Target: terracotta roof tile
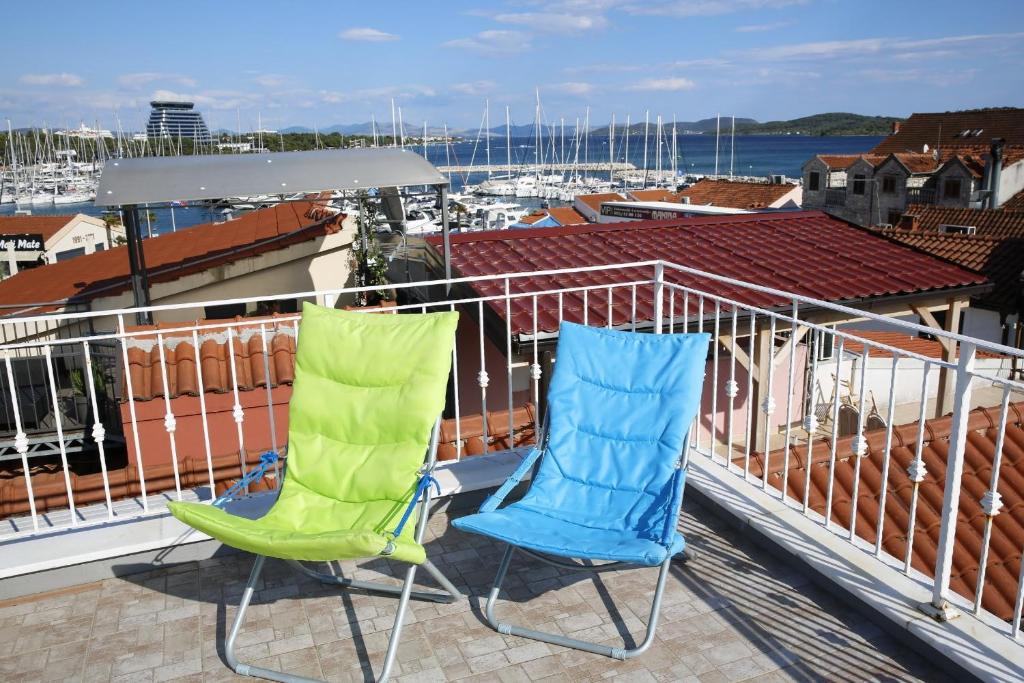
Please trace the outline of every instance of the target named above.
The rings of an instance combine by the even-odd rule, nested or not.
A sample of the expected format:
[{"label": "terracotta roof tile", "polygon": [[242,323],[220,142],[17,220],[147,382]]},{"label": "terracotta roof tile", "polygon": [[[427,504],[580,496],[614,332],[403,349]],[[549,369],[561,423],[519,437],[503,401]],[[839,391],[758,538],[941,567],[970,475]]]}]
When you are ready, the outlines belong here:
[{"label": "terracotta roof tile", "polygon": [[861,154],[859,155],[818,155],[816,156],[832,170],[843,170],[848,168],[857,161],[863,159],[867,161],[873,166],[883,162],[887,155],[869,155]]},{"label": "terracotta roof tile", "polygon": [[[127,328],[131,332],[166,330],[163,339],[165,366],[167,370],[167,392],[172,399],[182,395],[195,396],[200,392],[196,364],[197,355],[191,332],[174,332],[194,325],[203,327],[198,336],[203,391],[210,393],[233,392],[234,384],[227,341],[228,329],[217,324],[231,323],[231,350],[234,354],[235,370],[239,391],[246,391],[266,387],[266,366],[270,368],[270,386],[290,385],[294,378],[295,318],[294,314],[283,320],[276,316],[268,318],[236,318],[230,321],[198,320],[186,323],[175,322]],[[130,336],[127,349],[133,396],[138,402],[163,397],[165,393],[157,334]],[[267,339],[267,353],[265,358],[263,343],[264,331]]]},{"label": "terracotta roof tile", "polygon": [[79,214],[67,214],[65,215],[33,216],[0,216],[0,234],[41,234],[44,242],[48,240],[69,223]]},{"label": "terracotta roof tile", "polygon": [[529,224],[533,224],[549,216],[562,225],[571,225],[584,224],[588,222],[585,217],[572,207],[552,207],[545,209],[541,209],[521,219],[519,223]]},{"label": "terracotta roof tile", "polygon": [[688,198],[692,204],[717,206],[741,209],[754,209],[768,207],[798,187],[790,184],[776,184],[723,180],[702,179],[690,187],[680,191],[679,197]]},{"label": "terracotta roof tile", "polygon": [[914,217],[913,226],[914,232],[938,232],[941,225],[954,225],[975,226],[977,236],[997,237],[1024,238],[1024,213],[999,209],[975,209],[959,207],[947,207],[924,204],[910,204],[903,214]]},{"label": "terracotta roof tile", "polygon": [[1001,209],[1005,211],[1024,211],[1024,190],[1021,190],[1003,203]]},{"label": "terracotta roof tile", "polygon": [[580,201],[598,213],[600,213],[602,203],[612,201],[622,201],[627,198],[620,193],[614,192],[609,193],[583,194],[575,197],[576,200]]},{"label": "terracotta roof tile", "polygon": [[[942,346],[939,341],[897,332],[882,331],[863,329],[844,329],[861,338],[913,353],[922,356],[938,359],[942,357]],[[848,339],[844,343],[844,350],[858,355],[863,353],[863,343]],[[872,358],[893,358],[893,352],[872,346],[870,353]],[[980,358],[1000,358],[1005,356],[978,348],[976,356]]]},{"label": "terracotta roof tile", "polygon": [[[1010,404],[998,487],[1003,503],[1002,511],[993,518],[993,530],[982,606],[1003,619],[1011,619],[1021,562],[1021,542],[1024,537],[1024,403]],[[997,407],[971,410],[950,587],[957,593],[974,600],[985,517],[980,502],[989,486],[999,419]],[[947,416],[925,421],[922,457],[928,471],[920,486],[911,565],[929,576],[934,574],[952,417]],[[901,560],[906,555],[911,493],[914,489],[906,472],[914,458],[920,426],[917,422],[894,427],[883,527],[882,549]],[[864,432],[869,451],[861,461],[855,533],[872,545],[876,541],[886,428]],[[809,459],[805,442],[791,447],[786,494],[802,502],[808,465],[810,469],[809,507],[824,516],[832,441],[828,438],[815,440]],[[841,527],[849,529],[855,465],[852,449],[853,436],[843,436],[836,441],[835,483],[830,518]],[[780,489],[785,455],[781,449],[769,454],[769,484]],[[758,453],[751,458],[751,471],[760,478],[764,459]],[[742,464],[741,455],[734,460]]]},{"label": "terracotta roof tile", "polygon": [[[930,149],[957,146],[987,144],[994,138],[1004,138],[1008,145],[1024,145],[1024,109],[1014,108],[996,108],[942,113],[916,113],[900,124],[899,132],[888,136],[871,151],[876,154],[886,154],[894,152],[921,152],[927,144]],[[971,131],[970,135],[964,137],[964,131]]]},{"label": "terracotta roof tile", "polygon": [[[327,232],[335,231],[345,215],[326,212],[323,207],[311,202],[295,202],[251,212],[227,223],[199,225],[189,229],[142,240],[150,283],[168,281],[221,264],[315,238]],[[0,301],[6,304],[29,304],[71,301],[79,302],[119,293],[128,289],[130,274],[127,247],[119,247],[24,271],[0,282]]]},{"label": "terracotta roof tile", "polygon": [[[1024,238],[990,237],[979,235],[948,234],[897,229],[886,229],[881,232],[889,238],[976,271],[983,273],[994,285],[993,290],[979,298],[978,304],[989,308],[1012,313],[1020,308],[1022,288],[1021,276],[1024,271]],[[1022,233],[1024,236],[1024,215],[1021,215]]]},{"label": "terracotta roof tile", "polygon": [[[820,299],[844,301],[981,284],[986,281],[984,276],[918,252],[818,211],[711,217],[468,233],[451,236],[452,264],[461,277],[662,259],[679,264]],[[556,275],[512,282],[513,291],[611,284],[651,277],[650,273],[612,271]],[[671,281],[762,307],[786,305],[784,299],[669,271],[665,274]],[[557,329],[558,296],[539,297],[537,330],[550,331]],[[613,292],[613,325],[627,325],[632,317],[631,290],[620,287]],[[533,332],[532,303],[520,298],[513,305],[513,333]],[[588,321],[604,324],[607,318],[607,289],[588,295]],[[653,320],[653,296],[648,286],[637,286],[637,321]],[[583,318],[582,296],[574,293],[563,296],[564,318],[578,322]],[[474,284],[477,293],[487,296],[501,294],[501,281]],[[505,317],[504,303],[491,305],[498,316]],[[676,296],[676,314],[682,314],[682,296]],[[427,242],[437,248],[441,240],[431,236]]]},{"label": "terracotta roof tile", "polygon": [[637,190],[631,191],[628,193],[631,199],[635,201],[656,201],[676,203],[682,201],[679,199],[680,194],[664,188],[653,188],[655,189]]}]

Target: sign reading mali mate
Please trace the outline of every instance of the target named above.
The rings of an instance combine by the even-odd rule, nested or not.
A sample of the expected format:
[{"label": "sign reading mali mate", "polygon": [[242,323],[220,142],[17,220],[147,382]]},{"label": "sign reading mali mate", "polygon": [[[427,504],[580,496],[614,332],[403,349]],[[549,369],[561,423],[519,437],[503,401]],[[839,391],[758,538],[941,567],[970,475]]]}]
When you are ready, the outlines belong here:
[{"label": "sign reading mali mate", "polygon": [[40,251],[44,250],[44,242],[41,234],[8,234],[4,235],[0,235],[0,251],[7,251],[12,249],[16,251]]}]

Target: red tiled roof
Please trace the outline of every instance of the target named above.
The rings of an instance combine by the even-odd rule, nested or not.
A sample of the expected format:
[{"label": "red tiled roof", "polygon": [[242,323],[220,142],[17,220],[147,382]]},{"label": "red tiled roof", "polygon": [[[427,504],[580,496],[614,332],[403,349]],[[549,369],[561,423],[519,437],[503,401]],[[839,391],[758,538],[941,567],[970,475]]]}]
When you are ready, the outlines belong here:
[{"label": "red tiled roof", "polygon": [[[281,204],[248,213],[235,220],[219,224],[208,224],[143,240],[144,253],[150,283],[175,280],[185,275],[254,255],[313,239],[327,232],[335,231],[345,215],[329,213],[312,201]],[[27,304],[90,300],[100,296],[110,296],[129,289],[130,273],[127,248],[123,246],[24,271],[0,282],[0,302],[7,304]]]},{"label": "red tiled roof", "polygon": [[575,199],[580,201],[598,213],[600,213],[602,203],[612,201],[622,201],[626,199],[623,195],[616,192],[604,193],[576,195]]},{"label": "red tiled roof", "polygon": [[569,225],[584,224],[588,222],[585,217],[572,207],[553,207],[539,210],[521,219],[520,223],[531,225],[549,216],[550,216],[561,225]]},{"label": "red tiled roof", "polygon": [[[230,354],[234,353],[235,371],[239,390],[245,391],[266,387],[266,374],[261,322],[265,329],[267,340],[267,363],[270,369],[270,385],[291,384],[294,378],[295,330],[293,321],[282,321],[271,318],[239,318],[224,321],[202,320],[186,323],[175,322],[128,328],[128,332],[172,330],[197,325],[205,327],[198,333],[203,387],[204,392],[223,393],[234,390]],[[165,395],[157,335],[130,336],[127,352],[132,384],[132,394],[136,401],[145,401]],[[172,399],[182,395],[195,396],[199,394],[196,367],[196,352],[191,332],[166,331],[164,338],[164,365],[167,369],[167,392]],[[230,353],[227,344],[227,329],[216,324],[244,321],[244,325],[233,326]]]},{"label": "red tiled roof", "polygon": [[916,153],[897,153],[893,155],[899,161],[912,173],[932,173],[938,168],[939,164],[936,158],[932,154]]},{"label": "red tiled roof", "polygon": [[652,201],[671,202],[675,203],[680,201],[679,194],[663,188],[653,188],[655,189],[638,190],[630,191],[629,194],[634,201]]},{"label": "red tiled roof", "polygon": [[1003,204],[1000,208],[1004,211],[1024,211],[1024,190],[1021,190],[1003,203]]},{"label": "red tiled roof", "polygon": [[976,234],[980,236],[997,237],[1024,238],[1024,213],[997,209],[975,209],[959,207],[947,207],[924,204],[910,204],[903,213],[914,217],[913,228],[914,232],[938,232],[940,225],[963,225],[976,227]]},{"label": "red tiled roof", "polygon": [[[451,236],[452,264],[462,277],[662,259],[683,265],[786,291],[831,301],[845,301],[966,286],[985,283],[984,276],[908,248],[820,212],[801,212],[629,222],[560,228],[523,229],[459,234]],[[653,274],[612,270],[512,280],[513,292],[620,283],[648,278]],[[666,270],[667,280],[762,307],[786,306],[786,299]],[[555,331],[558,323],[558,296],[539,296],[537,330]],[[520,299],[513,302],[513,333],[533,331],[532,301]],[[613,325],[628,324],[632,314],[631,291],[621,287],[614,292]],[[588,298],[588,321],[607,321],[607,291],[593,291]],[[637,287],[637,321],[654,318],[650,286]],[[564,318],[572,321],[582,321],[582,296],[571,292],[563,296]],[[501,281],[475,283],[476,292],[489,296],[502,293]],[[504,302],[491,304],[498,316],[505,316]],[[426,241],[437,249],[441,238],[429,237]],[[677,314],[682,312],[682,295],[676,297]]]},{"label": "red tiled roof", "polygon": [[[982,273],[994,284],[993,290],[979,298],[978,303],[985,307],[1012,313],[1020,308],[1022,288],[1021,277],[1024,272],[1024,238],[995,237],[906,230],[898,229],[883,229],[882,234],[899,242]],[[1024,215],[1021,215],[1021,234],[1024,235]]]},{"label": "red tiled roof", "polygon": [[[865,329],[844,329],[870,342],[875,342],[930,358],[940,359],[942,355],[942,346],[939,341],[897,332],[871,330]],[[844,343],[844,350],[859,355],[863,353],[863,344],[848,338]],[[870,352],[871,358],[893,358],[893,353],[887,350],[871,346]],[[979,348],[975,354],[980,358],[1000,358],[1004,356]]]},{"label": "red tiled roof", "polygon": [[[894,152],[921,152],[926,144],[930,149],[969,145],[986,145],[994,138],[1004,138],[1008,145],[1024,145],[1024,109],[1014,108],[994,108],[954,112],[936,113],[916,113],[900,124],[899,132],[891,134],[870,151],[875,154],[886,154]],[[978,135],[962,136],[965,130],[981,131]]]},{"label": "red tiled roof", "polygon": [[690,187],[681,191],[678,196],[688,198],[692,204],[735,208],[740,209],[754,209],[767,207],[794,190],[797,186],[788,184],[776,184],[723,180],[702,179]]},{"label": "red tiled roof", "polygon": [[849,168],[852,164],[861,159],[867,160],[873,167],[881,162],[887,157],[884,155],[869,155],[862,154],[858,155],[817,155],[817,158],[832,170],[841,170]]},{"label": "red tiled roof", "polygon": [[66,215],[32,216],[0,216],[0,234],[41,234],[45,243],[75,218],[78,214],[68,214]]},{"label": "red tiled roof", "polygon": [[[1005,620],[1011,618],[1018,582],[1024,526],[1024,403],[1011,404],[1008,415],[998,487],[1004,507],[994,518],[982,606]],[[973,601],[977,581],[985,516],[980,502],[989,487],[999,421],[999,408],[977,408],[970,413],[950,588]],[[929,576],[934,575],[952,417],[947,416],[925,421],[922,455],[927,473],[920,485],[911,565]],[[882,549],[899,559],[905,558],[912,484],[906,472],[915,456],[919,422],[894,427],[884,517]],[[876,542],[882,467],[886,429],[865,432],[868,451],[860,463],[860,479],[857,502],[856,534],[870,543]],[[831,520],[842,527],[849,528],[856,461],[852,454],[853,435],[837,439]],[[831,438],[814,441],[810,463],[809,507],[824,515],[829,476]],[[802,502],[808,464],[806,441],[791,446],[786,494]],[[782,449],[770,453],[769,484],[780,489],[784,460]],[[760,477],[764,466],[759,453],[751,458],[751,472]]]}]

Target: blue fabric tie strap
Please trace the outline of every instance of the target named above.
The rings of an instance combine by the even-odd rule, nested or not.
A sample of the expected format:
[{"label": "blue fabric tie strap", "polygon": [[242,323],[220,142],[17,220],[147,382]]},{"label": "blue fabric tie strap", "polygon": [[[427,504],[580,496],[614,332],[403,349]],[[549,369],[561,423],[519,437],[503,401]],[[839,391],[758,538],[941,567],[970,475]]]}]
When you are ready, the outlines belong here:
[{"label": "blue fabric tie strap", "polygon": [[400,536],[414,509],[421,497],[432,483],[438,495],[441,495],[441,489],[438,481],[428,472],[422,475],[417,485],[415,492],[405,510],[395,529],[388,535],[390,539],[381,554],[386,555],[390,554],[394,548],[393,539],[398,538]]},{"label": "blue fabric tie strap", "polygon": [[235,495],[240,491],[261,479],[265,474],[267,470],[278,462],[279,457],[276,451],[267,451],[260,456],[260,463],[254,468],[248,472],[239,480],[220,496],[213,501],[212,505],[215,507],[222,507],[228,502],[234,499]]},{"label": "blue fabric tie strap", "polygon": [[526,455],[517,468],[501,486],[485,500],[479,511],[480,512],[489,512],[495,510],[503,501],[513,488],[518,485],[527,472],[531,469],[541,453],[541,450],[535,447]]}]

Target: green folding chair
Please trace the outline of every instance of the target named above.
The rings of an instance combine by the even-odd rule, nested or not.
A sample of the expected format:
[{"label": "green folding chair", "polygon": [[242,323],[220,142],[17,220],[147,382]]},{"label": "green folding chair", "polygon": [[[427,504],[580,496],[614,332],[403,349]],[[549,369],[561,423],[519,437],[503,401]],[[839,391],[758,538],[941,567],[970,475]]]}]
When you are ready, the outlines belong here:
[{"label": "green folding chair", "polygon": [[[284,482],[277,500],[263,517],[250,519],[230,514],[216,504],[169,502],[171,513],[184,523],[229,545],[257,555],[225,646],[226,662],[239,674],[289,682],[311,679],[240,663],[233,648],[267,556],[286,560],[301,573],[341,587],[401,598],[379,681],[387,680],[393,664],[409,599],[453,603],[461,594],[427,558],[422,543],[430,498],[431,472],[435,462],[439,420],[444,403],[458,313],[387,315],[338,311],[306,303],[303,308],[289,416],[288,456]],[[401,587],[358,580],[312,570],[300,562],[314,562],[382,557],[410,564]],[[444,591],[412,591],[417,568],[422,565]],[[265,470],[272,457],[255,472]]]}]

